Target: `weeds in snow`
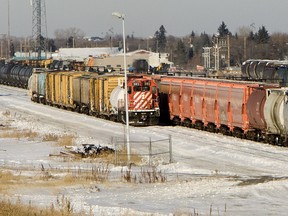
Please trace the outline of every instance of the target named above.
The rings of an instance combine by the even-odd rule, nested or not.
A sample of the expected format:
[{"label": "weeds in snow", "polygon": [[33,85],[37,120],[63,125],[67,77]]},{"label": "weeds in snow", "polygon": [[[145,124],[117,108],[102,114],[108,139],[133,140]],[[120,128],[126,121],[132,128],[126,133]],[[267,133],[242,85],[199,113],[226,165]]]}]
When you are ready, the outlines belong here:
[{"label": "weeds in snow", "polygon": [[152,170],[145,170],[142,168],[141,167],[141,172],[137,174],[133,174],[131,170],[131,164],[126,171],[121,170],[122,179],[126,182],[131,183],[154,183],[163,183],[167,181],[167,177],[160,171],[157,171],[155,167],[152,168]]},{"label": "weeds in snow", "polygon": [[54,216],[76,216],[85,215],[84,213],[78,212],[80,213],[75,213],[70,199],[63,196],[61,198],[57,197],[56,204],[52,203],[50,207],[42,208],[42,209],[38,207],[32,205],[32,203],[30,200],[29,204],[22,204],[20,198],[17,199],[16,202],[12,202],[9,200],[4,200],[0,201],[0,215],[18,216],[20,215],[25,216],[34,215],[49,216],[53,215]]},{"label": "weeds in snow", "polygon": [[30,130],[26,130],[20,131],[14,130],[12,131],[7,131],[0,134],[0,137],[3,138],[16,138],[18,139],[23,138],[27,138],[32,140],[37,137],[38,137],[38,133],[34,132]]},{"label": "weeds in snow", "polygon": [[6,117],[10,117],[11,115],[10,111],[9,110],[5,110],[7,111],[2,112],[2,115]]},{"label": "weeds in snow", "polygon": [[42,139],[42,141],[46,141],[47,142],[51,141],[52,142],[56,142],[56,145],[61,146],[70,146],[75,144],[75,136],[73,135],[65,134],[61,136],[55,134],[51,134],[51,133],[49,134],[45,134]]},{"label": "weeds in snow", "polygon": [[42,139],[42,141],[49,142],[50,141],[54,141],[54,142],[58,141],[59,137],[58,135],[54,134],[45,134]]}]

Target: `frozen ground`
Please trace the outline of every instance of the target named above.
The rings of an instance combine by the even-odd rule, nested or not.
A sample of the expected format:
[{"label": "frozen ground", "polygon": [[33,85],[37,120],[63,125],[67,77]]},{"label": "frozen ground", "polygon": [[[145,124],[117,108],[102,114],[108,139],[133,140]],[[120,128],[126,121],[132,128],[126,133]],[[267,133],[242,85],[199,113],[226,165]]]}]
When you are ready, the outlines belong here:
[{"label": "frozen ground", "polygon": [[[72,185],[58,185],[46,187],[39,187],[29,184],[22,186],[10,188],[5,193],[1,194],[2,198],[19,198],[23,201],[43,206],[49,205],[62,195],[71,199],[74,209],[84,211],[88,214],[101,215],[184,215],[197,213],[201,215],[287,215],[288,209],[287,203],[288,189],[288,149],[210,133],[178,127],[156,127],[130,128],[131,140],[146,140],[150,138],[154,140],[165,139],[170,135],[172,136],[173,150],[173,163],[167,163],[167,155],[160,155],[152,160],[157,170],[162,172],[167,178],[166,183],[128,183],[122,180],[120,172],[124,167],[111,166],[111,181],[107,183],[88,182]],[[110,145],[112,137],[123,137],[124,127],[123,125],[34,103],[30,101],[25,90],[0,85],[0,125],[8,125],[18,130],[30,129],[40,134],[75,134],[78,144],[88,143]],[[91,168],[94,164],[81,161],[66,161],[49,155],[60,151],[62,147],[56,146],[50,142],[44,142],[40,139],[14,139],[0,138],[0,164],[1,170],[11,170],[15,173],[29,175],[42,175],[41,169],[56,169],[83,170]],[[137,143],[132,143],[132,152],[146,152],[146,146]],[[158,149],[167,150],[167,144],[159,143]]]}]

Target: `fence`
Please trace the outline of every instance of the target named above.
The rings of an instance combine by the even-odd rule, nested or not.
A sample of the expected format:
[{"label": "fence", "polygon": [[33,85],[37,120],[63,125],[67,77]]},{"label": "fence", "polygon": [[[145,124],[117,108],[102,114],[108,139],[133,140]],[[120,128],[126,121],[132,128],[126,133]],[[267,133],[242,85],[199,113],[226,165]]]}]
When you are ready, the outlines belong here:
[{"label": "fence", "polygon": [[147,140],[130,140],[129,144],[130,144],[132,150],[130,154],[131,161],[127,161],[128,156],[125,150],[127,149],[126,146],[126,141],[122,139],[115,137],[112,138],[112,142],[114,146],[115,152],[115,164],[132,163],[136,161],[134,160],[139,160],[139,156],[142,160],[146,158],[149,160],[147,162],[150,166],[158,162],[167,163],[172,163],[173,158],[172,155],[172,142],[171,135],[166,139],[156,140],[152,140],[151,137]]}]

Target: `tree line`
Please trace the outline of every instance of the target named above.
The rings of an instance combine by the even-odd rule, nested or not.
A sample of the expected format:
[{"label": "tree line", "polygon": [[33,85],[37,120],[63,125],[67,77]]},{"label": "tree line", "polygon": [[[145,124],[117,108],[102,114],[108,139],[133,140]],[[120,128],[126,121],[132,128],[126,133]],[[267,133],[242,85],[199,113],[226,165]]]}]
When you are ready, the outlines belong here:
[{"label": "tree line", "polygon": [[[228,66],[240,66],[242,62],[248,59],[276,59],[283,60],[287,58],[288,48],[288,33],[276,33],[270,34],[264,25],[257,30],[253,26],[245,27],[247,26],[240,27],[235,35],[231,33],[223,20],[217,30],[216,34],[210,35],[204,32],[197,34],[192,30],[190,35],[182,37],[176,37],[168,34],[163,24],[155,32],[153,37],[149,38],[144,38],[136,37],[132,34],[126,36],[126,45],[127,51],[133,51],[139,49],[143,49],[155,52],[164,52],[169,54],[169,60],[179,67],[187,69],[192,69],[199,65],[203,65],[203,52],[205,47],[210,49],[211,68],[214,65],[215,47],[219,47],[220,68],[224,68]],[[60,29],[55,31],[55,37],[47,39],[47,50],[54,53],[58,48],[70,47],[109,47],[122,46],[122,34],[116,35],[110,32],[107,33],[101,37],[85,38],[85,33],[81,30],[77,28],[70,28],[66,29]],[[23,38],[11,37],[10,49],[9,54],[12,57],[16,51],[27,51],[31,50],[31,46],[28,41]],[[1,57],[5,56],[9,53],[5,49],[5,39],[2,38],[1,45]]]}]

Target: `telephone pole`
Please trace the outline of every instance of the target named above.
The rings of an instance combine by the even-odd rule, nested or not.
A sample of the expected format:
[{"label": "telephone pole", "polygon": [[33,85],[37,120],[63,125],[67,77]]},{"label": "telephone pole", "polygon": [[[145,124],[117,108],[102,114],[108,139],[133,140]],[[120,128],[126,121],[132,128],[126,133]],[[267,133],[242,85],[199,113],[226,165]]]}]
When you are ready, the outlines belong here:
[{"label": "telephone pole", "polygon": [[10,38],[10,0],[8,0],[8,26],[7,41],[7,59],[10,59],[11,55],[11,48],[10,41],[11,43]]}]

